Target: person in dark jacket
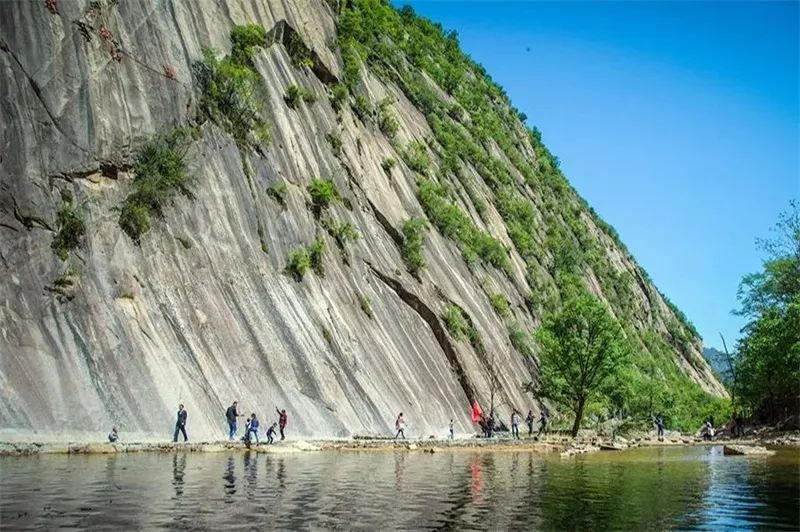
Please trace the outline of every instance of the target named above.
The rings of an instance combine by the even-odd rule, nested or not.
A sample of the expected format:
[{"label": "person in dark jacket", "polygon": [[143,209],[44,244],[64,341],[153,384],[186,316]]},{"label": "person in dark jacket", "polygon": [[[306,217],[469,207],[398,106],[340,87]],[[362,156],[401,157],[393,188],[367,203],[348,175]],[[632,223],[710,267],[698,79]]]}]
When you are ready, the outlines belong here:
[{"label": "person in dark jacket", "polygon": [[277,423],[273,423],[268,429],[266,433],[267,440],[267,444],[272,444],[274,440],[274,436],[276,427],[277,427]]},{"label": "person in dark jacket", "polygon": [[255,413],[252,413],[251,417],[249,421],[247,432],[247,440],[249,441],[252,435],[254,435],[257,443],[259,442],[258,434],[259,422],[257,418]]},{"label": "person in dark jacket", "polygon": [[112,427],[112,429],[108,436],[109,442],[113,443],[117,441],[119,437],[118,432],[116,427]]},{"label": "person in dark jacket", "polygon": [[177,414],[177,419],[174,434],[173,441],[177,443],[179,434],[181,432],[184,438],[184,442],[188,441],[188,437],[186,432],[187,412],[184,408],[184,404],[180,404]]},{"label": "person in dark jacket", "polygon": [[278,409],[276,405],[276,410],[279,416],[278,424],[281,436],[281,440],[285,440],[285,434],[284,432],[288,421],[288,417],[285,409]]},{"label": "person in dark jacket", "polygon": [[525,420],[529,430],[529,436],[532,436],[533,429],[534,419],[532,412],[532,410],[529,410]]},{"label": "person in dark jacket", "polygon": [[226,410],[226,419],[228,423],[229,429],[229,440],[232,441],[234,440],[237,430],[237,418],[241,416],[238,411],[238,401],[234,401],[232,405]]},{"label": "person in dark jacket", "polygon": [[540,422],[540,427],[538,433],[538,435],[546,435],[547,431],[547,424],[548,420],[545,412],[543,410],[540,415],[539,424]]}]

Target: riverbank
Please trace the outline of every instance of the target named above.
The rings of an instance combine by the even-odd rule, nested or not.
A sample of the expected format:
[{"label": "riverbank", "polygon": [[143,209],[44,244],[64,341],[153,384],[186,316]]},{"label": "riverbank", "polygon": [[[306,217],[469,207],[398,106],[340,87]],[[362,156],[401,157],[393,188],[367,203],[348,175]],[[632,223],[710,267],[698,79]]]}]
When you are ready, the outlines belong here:
[{"label": "riverbank", "polygon": [[[249,451],[261,453],[281,453],[327,451],[410,451],[433,452],[469,450],[492,451],[529,451],[545,453],[560,453],[564,456],[596,451],[612,451],[638,447],[716,445],[757,445],[773,447],[800,447],[800,431],[788,432],[776,432],[748,438],[707,440],[687,435],[672,435],[661,439],[647,435],[625,438],[578,437],[574,438],[557,435],[547,436],[541,439],[531,438],[514,439],[503,437],[488,439],[481,438],[396,440],[356,438],[352,439],[288,440],[270,445],[263,443],[250,445]],[[190,442],[186,443],[120,442],[113,443],[93,442],[45,443],[39,442],[0,442],[0,456],[23,456],[45,454],[102,454],[152,452],[218,452],[245,451],[249,448],[242,442],[217,441],[213,442]]]}]

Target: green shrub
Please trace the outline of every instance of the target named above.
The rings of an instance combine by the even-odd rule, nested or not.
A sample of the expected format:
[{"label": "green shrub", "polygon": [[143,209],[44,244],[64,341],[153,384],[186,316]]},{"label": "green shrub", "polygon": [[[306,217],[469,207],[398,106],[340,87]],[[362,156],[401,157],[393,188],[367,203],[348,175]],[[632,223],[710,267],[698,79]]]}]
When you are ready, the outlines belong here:
[{"label": "green shrub", "polygon": [[330,98],[330,102],[332,107],[336,113],[340,113],[344,105],[347,101],[348,91],[346,85],[340,83],[335,85],[331,89]]},{"label": "green shrub", "polygon": [[426,174],[431,163],[427,150],[424,144],[418,141],[410,141],[401,154],[402,158],[411,169],[421,174]]},{"label": "green shrub", "polygon": [[380,130],[385,134],[387,138],[392,139],[396,136],[399,128],[399,122],[392,108],[391,100],[388,97],[380,102],[378,110],[378,125]]},{"label": "green shrub", "polygon": [[534,357],[534,352],[532,338],[529,334],[524,331],[520,324],[515,322],[508,327],[509,338],[512,345],[519,353],[527,357]]},{"label": "green shrub", "polygon": [[320,277],[324,277],[325,275],[324,257],[325,251],[325,242],[321,239],[316,239],[308,248],[308,254],[311,266],[316,274]]},{"label": "green shrub", "polygon": [[137,244],[142,235],[150,229],[150,216],[163,217],[163,208],[179,193],[191,199],[193,196],[189,188],[190,180],[184,160],[190,141],[187,129],[176,129],[170,133],[158,135],[145,144],[137,153],[133,169],[134,174],[133,191],[126,197],[121,208],[119,225]]},{"label": "green shrub", "polygon": [[383,169],[386,173],[390,173],[392,168],[396,165],[396,162],[394,158],[388,157],[389,158],[385,158],[382,162],[381,165]]},{"label": "green shrub", "polygon": [[343,262],[348,265],[350,264],[350,254],[346,244],[349,242],[358,240],[359,234],[350,222],[344,222],[339,224],[333,223],[328,224],[328,232],[334,239],[340,252]]},{"label": "green shrub", "polygon": [[266,46],[266,32],[264,28],[257,25],[250,24],[246,25],[237,25],[231,31],[230,36],[232,45],[231,56],[231,60],[237,64],[244,65],[252,64],[252,58],[257,48]]},{"label": "green shrub", "polygon": [[498,293],[489,295],[489,299],[491,304],[493,308],[500,316],[505,317],[510,316],[510,310],[508,301],[503,294]]},{"label": "green shrub", "polygon": [[218,60],[213,49],[203,49],[203,60],[195,61],[192,66],[194,80],[201,93],[200,109],[232,136],[240,149],[244,150],[253,148],[259,144],[268,144],[270,139],[269,122],[261,117],[263,97],[260,93],[262,88],[262,80],[252,65],[251,58],[255,48],[263,45],[256,29],[240,29],[237,34],[237,28],[252,28],[237,26],[232,32],[232,39],[236,39],[231,55]]},{"label": "green shrub", "polygon": [[281,182],[273,184],[266,188],[267,195],[277,202],[282,208],[286,209],[286,197],[288,193],[288,189],[285,182],[281,181]]},{"label": "green shrub", "polygon": [[289,107],[296,110],[301,103],[311,104],[316,101],[316,96],[311,92],[300,86],[294,85],[290,85],[287,89],[284,100]]},{"label": "green shrub", "polygon": [[67,259],[71,251],[79,246],[86,232],[86,226],[83,213],[70,201],[64,201],[60,209],[57,214],[57,225],[58,229],[51,243],[51,247],[59,258],[63,261]]},{"label": "green shrub", "polygon": [[289,256],[286,268],[286,272],[290,275],[297,281],[301,281],[305,273],[311,266],[311,260],[308,253],[305,248],[301,247],[291,252]]},{"label": "green shrub", "polygon": [[369,120],[372,115],[373,111],[372,107],[369,101],[365,96],[361,94],[357,94],[354,99],[353,110],[360,120],[365,123]]},{"label": "green shrub", "polygon": [[332,131],[326,134],[326,138],[328,142],[335,157],[341,157],[343,142],[342,144],[341,136],[337,133]]},{"label": "green shrub", "polygon": [[464,211],[459,207],[446,199],[444,188],[427,179],[422,179],[418,189],[418,197],[429,218],[444,236],[453,240],[458,244],[464,258],[469,265],[478,258],[506,273],[511,272],[511,264],[506,250],[501,242],[479,229]]},{"label": "green shrub", "polygon": [[401,255],[409,272],[416,276],[426,264],[422,251],[425,234],[427,230],[427,224],[425,220],[420,218],[410,218],[404,222],[402,226],[403,240]]},{"label": "green shrub", "polygon": [[293,64],[297,68],[305,67],[310,68],[314,68],[314,62],[310,50],[298,33],[292,33],[287,44],[287,52],[291,59]]},{"label": "green shrub", "polygon": [[363,294],[359,294],[358,299],[359,297],[359,303],[362,311],[371,319],[373,319],[373,313],[371,305],[371,298],[368,296]]},{"label": "green shrub", "polygon": [[315,179],[306,187],[311,197],[311,207],[312,211],[317,218],[335,201],[339,200],[340,196],[332,180]]},{"label": "green shrub", "polygon": [[443,316],[442,317],[448,330],[453,338],[456,340],[460,340],[466,337],[469,325],[461,309],[457,305],[449,304],[446,308]]}]

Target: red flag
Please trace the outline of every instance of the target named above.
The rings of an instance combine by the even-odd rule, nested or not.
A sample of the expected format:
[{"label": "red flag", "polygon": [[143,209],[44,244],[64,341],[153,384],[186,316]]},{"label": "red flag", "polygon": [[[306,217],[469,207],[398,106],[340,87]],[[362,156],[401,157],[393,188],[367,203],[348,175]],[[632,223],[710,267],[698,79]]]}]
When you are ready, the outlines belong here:
[{"label": "red flag", "polygon": [[477,423],[481,419],[482,415],[482,411],[477,401],[475,401],[472,406],[472,421],[473,423]]}]

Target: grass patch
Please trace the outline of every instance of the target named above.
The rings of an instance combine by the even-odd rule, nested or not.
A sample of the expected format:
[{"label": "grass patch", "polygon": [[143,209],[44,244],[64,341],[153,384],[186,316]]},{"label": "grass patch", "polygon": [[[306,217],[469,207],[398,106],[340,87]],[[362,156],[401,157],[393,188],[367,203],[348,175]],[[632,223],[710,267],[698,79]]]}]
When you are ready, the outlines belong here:
[{"label": "grass patch", "polygon": [[453,338],[457,340],[460,340],[466,337],[467,331],[469,325],[462,311],[457,305],[449,304],[446,308],[442,317],[448,330]]},{"label": "grass patch", "polygon": [[402,227],[403,239],[401,255],[408,271],[413,275],[417,276],[421,270],[425,267],[426,263],[422,250],[425,234],[427,231],[427,224],[425,220],[421,218],[410,218],[403,223]]},{"label": "grass patch", "polygon": [[327,223],[327,229],[329,233],[334,239],[339,250],[343,261],[346,265],[350,265],[350,253],[346,243],[358,240],[359,234],[352,224],[349,222],[337,223]]},{"label": "grass patch", "polygon": [[329,100],[332,107],[337,114],[341,112],[347,101],[348,90],[345,84],[340,83],[333,86],[330,90]]},{"label": "grass patch", "polygon": [[177,129],[167,134],[157,135],[142,147],[137,154],[133,169],[135,177],[133,184],[133,191],[127,196],[122,205],[119,220],[120,226],[137,244],[151,226],[150,216],[163,218],[164,208],[179,193],[192,200],[194,198],[189,188],[190,180],[184,159],[191,141],[187,129]]},{"label": "grass patch", "polygon": [[316,96],[308,90],[298,85],[290,85],[287,89],[284,100],[289,107],[295,110],[302,104],[313,104],[316,100]]},{"label": "grass patch", "polygon": [[489,299],[493,309],[502,317],[508,317],[510,314],[510,309],[508,301],[505,295],[499,293],[489,295]]},{"label": "grass patch", "polygon": [[371,299],[368,295],[360,294],[358,296],[359,304],[361,309],[368,318],[373,319],[373,313],[371,303]]},{"label": "grass patch", "polygon": [[306,187],[311,197],[311,209],[315,217],[319,218],[321,214],[334,202],[339,200],[340,196],[334,183],[330,180],[315,179]]},{"label": "grass patch", "polygon": [[282,209],[286,209],[286,197],[288,193],[288,189],[285,182],[281,181],[282,182],[274,183],[266,188],[266,194],[280,205]]},{"label": "grass patch", "polygon": [[291,252],[289,255],[285,271],[292,276],[295,281],[301,281],[308,270],[311,266],[311,260],[308,253],[304,247],[300,247]]},{"label": "grass patch", "polygon": [[51,247],[60,260],[65,261],[68,257],[70,252],[79,246],[86,232],[86,225],[84,215],[80,209],[70,201],[64,201],[57,214],[57,225],[58,229],[51,243]]}]

